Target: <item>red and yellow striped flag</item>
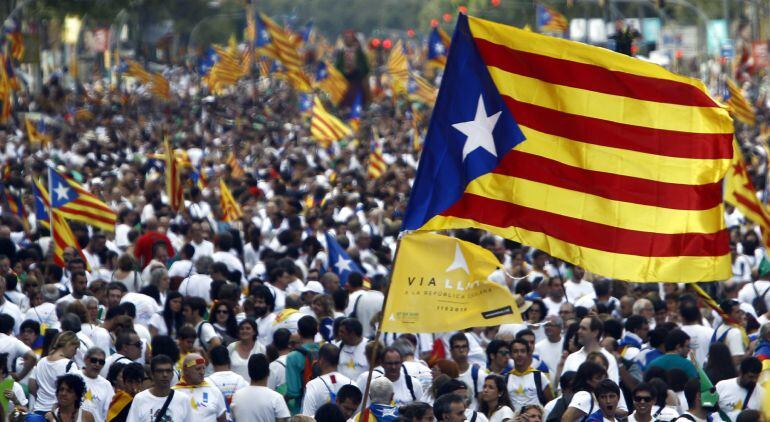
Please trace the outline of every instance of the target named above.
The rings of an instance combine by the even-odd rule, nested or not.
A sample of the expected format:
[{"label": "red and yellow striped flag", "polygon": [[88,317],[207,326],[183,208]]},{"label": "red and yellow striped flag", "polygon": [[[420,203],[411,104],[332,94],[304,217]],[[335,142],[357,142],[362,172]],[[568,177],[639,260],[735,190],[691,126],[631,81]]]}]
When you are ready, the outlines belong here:
[{"label": "red and yellow striped flag", "polygon": [[725,280],[731,276],[729,237],[723,220],[722,181],[732,161],[733,122],[727,111],[711,97],[701,81],[671,73],[662,67],[596,47],[530,32],[473,17],[460,15],[414,184],[404,219],[404,230],[444,230],[474,226],[534,247],[605,277],[642,282],[687,282]]},{"label": "red and yellow striped flag", "polygon": [[747,218],[760,226],[764,245],[767,247],[770,243],[770,210],[763,204],[759,200],[756,194],[756,190],[748,175],[745,163],[739,146],[735,140],[733,144],[734,151],[732,165],[728,171],[725,178],[724,191],[724,200],[733,205]]},{"label": "red and yellow striped flag", "polygon": [[284,29],[264,14],[260,12],[260,18],[270,37],[272,46],[277,57],[282,63],[287,70],[301,72],[303,64],[298,49],[298,45]]},{"label": "red and yellow striped flag", "polygon": [[395,94],[408,94],[409,76],[409,69],[407,57],[404,53],[404,47],[402,41],[398,40],[392,48],[386,64],[387,71],[391,81],[391,86]]},{"label": "red and yellow striped flag", "polygon": [[727,92],[728,96],[726,102],[735,118],[744,123],[750,125],[756,125],[756,115],[754,109],[745,97],[741,89],[733,80],[728,78],[726,80]]},{"label": "red and yellow striped flag", "polygon": [[227,158],[226,163],[230,168],[231,176],[236,179],[240,179],[244,178],[246,174],[245,171],[234,153],[235,152],[231,152]]},{"label": "red and yellow striped flag", "polygon": [[179,212],[184,205],[184,189],[181,178],[181,166],[171,145],[170,141],[167,137],[164,141],[165,153],[165,174],[166,188],[170,209],[175,212]]},{"label": "red and yellow striped flag", "polygon": [[367,173],[370,178],[375,179],[380,177],[387,169],[387,165],[384,160],[382,147],[379,136],[376,129],[372,127],[373,137],[370,149],[370,153],[368,159]]},{"label": "red and yellow striped flag", "polygon": [[341,120],[326,110],[318,97],[315,97],[312,109],[311,126],[311,135],[319,144],[325,148],[329,147],[332,142],[336,142],[344,138],[353,134],[352,129]]},{"label": "red and yellow striped flag", "polygon": [[223,217],[223,221],[229,222],[236,221],[243,217],[243,213],[239,204],[235,200],[232,194],[223,179],[220,179],[220,206]]},{"label": "red and yellow striped flag", "polygon": [[51,229],[52,235],[53,259],[55,264],[65,269],[67,264],[64,258],[64,250],[68,247],[75,249],[78,255],[85,263],[87,271],[91,271],[90,266],[78,242],[69,225],[59,211],[53,209],[51,215],[53,228]]}]

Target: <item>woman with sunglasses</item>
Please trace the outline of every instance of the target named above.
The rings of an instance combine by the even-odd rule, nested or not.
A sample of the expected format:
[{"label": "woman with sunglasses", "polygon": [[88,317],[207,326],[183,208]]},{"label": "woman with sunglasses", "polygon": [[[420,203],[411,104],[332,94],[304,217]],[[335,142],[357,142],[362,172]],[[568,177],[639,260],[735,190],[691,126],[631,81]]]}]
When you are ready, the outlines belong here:
[{"label": "woman with sunglasses", "polygon": [[104,351],[98,347],[92,347],[86,352],[84,360],[84,366],[82,370],[87,392],[84,397],[82,405],[83,409],[89,411],[98,420],[106,420],[109,407],[114,394],[114,391],[110,382],[99,375],[105,364],[106,357]]},{"label": "woman with sunglasses", "polygon": [[78,368],[73,359],[80,345],[80,341],[76,334],[70,331],[65,331],[57,334],[52,343],[50,353],[39,361],[32,372],[29,382],[30,394],[36,397],[33,409],[35,413],[43,416],[51,410],[56,402],[58,389],[57,380],[60,376],[74,372],[78,372]]},{"label": "woman with sunglasses", "polygon": [[209,321],[222,340],[222,345],[227,346],[238,338],[238,325],[232,308],[227,302],[214,302],[213,311],[209,316]]},{"label": "woman with sunglasses", "polygon": [[633,391],[632,397],[635,410],[632,414],[628,416],[628,422],[651,422],[653,419],[652,410],[657,394],[655,388],[651,385],[643,382],[637,385],[637,386]]},{"label": "woman with sunglasses", "polygon": [[514,408],[507,390],[505,378],[496,374],[491,374],[486,377],[481,394],[481,399],[479,402],[479,411],[485,415],[490,422],[502,422],[514,420],[515,414],[513,408]]}]

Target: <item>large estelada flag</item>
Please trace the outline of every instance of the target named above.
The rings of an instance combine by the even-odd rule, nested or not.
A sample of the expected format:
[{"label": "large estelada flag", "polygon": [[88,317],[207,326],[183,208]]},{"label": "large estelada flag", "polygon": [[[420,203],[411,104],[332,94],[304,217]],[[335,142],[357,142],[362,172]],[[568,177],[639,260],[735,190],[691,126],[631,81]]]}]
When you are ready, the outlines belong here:
[{"label": "large estelada flag", "polygon": [[89,192],[72,179],[50,167],[48,174],[51,198],[51,207],[60,213],[62,217],[92,225],[106,231],[114,232],[117,218],[116,213],[105,203],[95,195]]},{"label": "large estelada flag", "polygon": [[733,164],[726,174],[724,188],[724,200],[733,205],[746,217],[760,226],[762,235],[763,244],[767,247],[770,245],[770,211],[758,198],[756,194],[756,190],[748,174],[745,162],[739,146],[735,141],[733,142],[734,150]]},{"label": "large estelada flag", "polygon": [[710,97],[702,82],[668,72],[659,66],[595,47],[533,33],[461,14],[454,34],[446,67],[403,224],[403,230],[440,230],[471,227],[481,228],[534,247],[606,277],[637,281],[703,281],[728,279],[731,275],[728,235],[723,223],[722,180],[731,163],[733,127],[728,112]]}]

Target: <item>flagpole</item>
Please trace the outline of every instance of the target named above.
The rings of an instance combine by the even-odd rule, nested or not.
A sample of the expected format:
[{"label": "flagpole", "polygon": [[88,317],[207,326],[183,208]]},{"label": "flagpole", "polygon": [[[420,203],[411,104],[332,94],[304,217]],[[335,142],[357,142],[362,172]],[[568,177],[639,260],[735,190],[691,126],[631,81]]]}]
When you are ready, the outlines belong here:
[{"label": "flagpole", "polygon": [[55,225],[55,220],[53,203],[54,199],[53,197],[52,178],[52,170],[50,166],[48,168],[48,182],[49,210],[49,229],[51,241],[51,247],[55,248],[55,239],[54,235]]},{"label": "flagpole", "polygon": [[361,409],[361,422],[368,422],[369,414],[366,407],[367,406],[368,396],[373,375],[374,364],[378,351],[380,343],[379,342],[382,332],[382,325],[389,295],[390,287],[393,275],[393,270],[395,267],[400,247],[401,240],[404,234],[405,235],[409,233],[405,231],[399,234],[397,241],[394,257],[388,277],[388,287],[384,294],[384,300],[382,310],[380,314],[371,355],[367,380],[363,394]]}]

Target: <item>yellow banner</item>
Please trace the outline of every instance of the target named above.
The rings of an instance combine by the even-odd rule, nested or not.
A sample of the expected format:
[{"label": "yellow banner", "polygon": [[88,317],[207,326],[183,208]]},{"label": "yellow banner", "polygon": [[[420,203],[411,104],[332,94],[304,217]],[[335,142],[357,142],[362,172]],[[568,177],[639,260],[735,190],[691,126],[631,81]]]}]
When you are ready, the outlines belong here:
[{"label": "yellow banner", "polygon": [[440,332],[511,323],[522,323],[521,315],[513,297],[507,288],[488,279],[490,275],[502,266],[491,252],[477,245],[449,237],[430,233],[415,233],[404,236],[401,241],[397,259],[395,263],[387,302],[384,309],[382,332],[419,333]]}]

